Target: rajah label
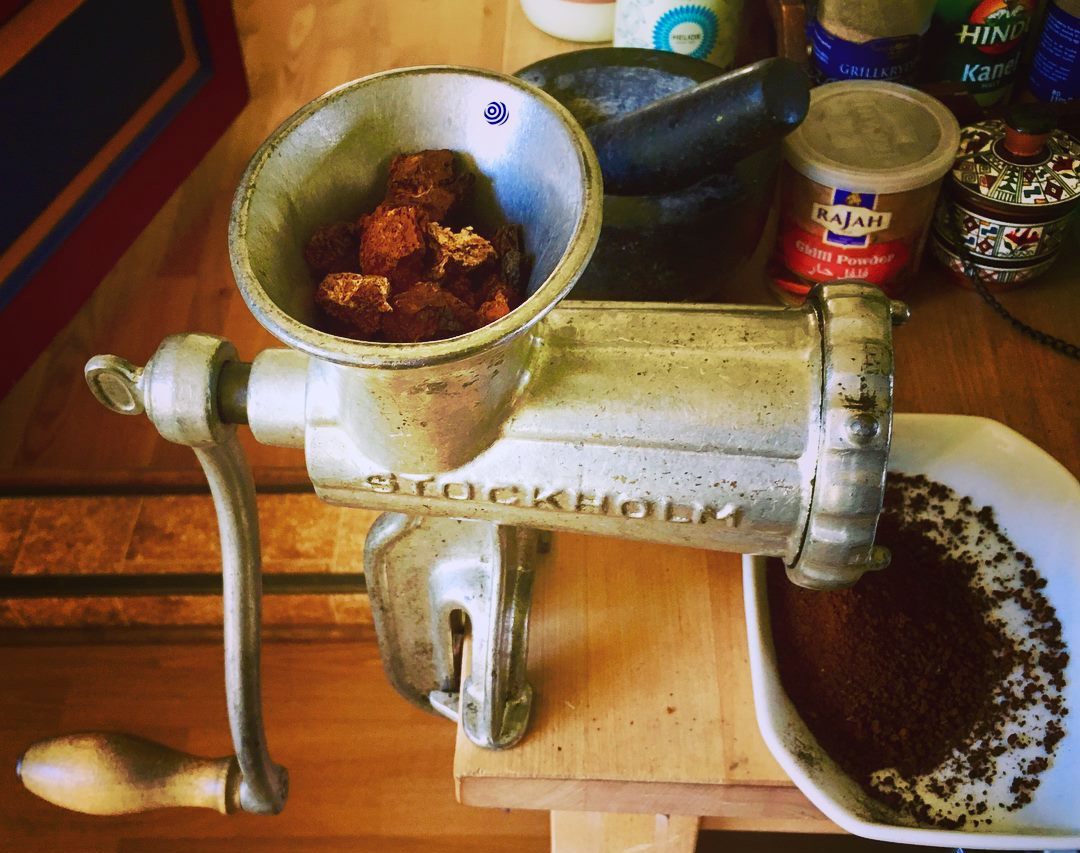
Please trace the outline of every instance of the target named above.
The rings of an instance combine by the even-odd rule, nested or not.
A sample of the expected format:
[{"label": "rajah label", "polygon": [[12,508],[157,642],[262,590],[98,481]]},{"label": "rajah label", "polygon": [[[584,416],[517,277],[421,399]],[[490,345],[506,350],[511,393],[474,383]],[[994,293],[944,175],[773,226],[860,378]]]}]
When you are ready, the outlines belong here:
[{"label": "rajah label", "polygon": [[893,215],[889,212],[881,212],[868,209],[864,207],[839,204],[828,205],[814,202],[811,213],[811,219],[825,228],[828,236],[863,237],[889,227]]}]

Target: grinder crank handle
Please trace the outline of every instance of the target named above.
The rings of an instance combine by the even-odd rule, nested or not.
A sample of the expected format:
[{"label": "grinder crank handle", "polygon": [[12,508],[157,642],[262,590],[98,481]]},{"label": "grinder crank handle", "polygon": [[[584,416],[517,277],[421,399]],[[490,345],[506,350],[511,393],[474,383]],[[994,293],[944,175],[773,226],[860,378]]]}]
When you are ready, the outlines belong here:
[{"label": "grinder crank handle", "polygon": [[802,122],[808,110],[810,82],[805,71],[793,61],[770,57],[650,104],[633,112],[617,116],[585,128],[600,163],[606,193],[617,195],[645,195],[669,193],[687,187],[708,176],[729,170],[740,160],[778,141]]},{"label": "grinder crank handle", "polygon": [[29,747],[19,761],[16,774],[28,790],[49,802],[67,809],[93,815],[122,815],[169,807],[207,807],[228,815],[238,809],[240,770],[235,755],[215,759],[195,757],[147,740],[119,733],[88,733],[60,736],[40,741]]},{"label": "grinder crank handle", "polygon": [[258,521],[253,479],[232,424],[243,419],[243,390],[248,366],[240,362],[231,343],[201,333],[166,337],[144,369],[114,356],[94,356],[85,367],[87,381],[96,398],[113,411],[133,416],[145,412],[165,439],[192,447],[207,477],[217,514],[222,551],[226,693],[235,758],[201,759],[128,735],[91,734],[62,737],[33,744],[19,761],[19,776],[30,791],[62,807],[97,814],[120,814],[170,806],[213,807],[224,813],[240,810],[271,815],[283,809],[288,787],[288,772],[270,760],[263,726],[260,691],[261,564]]}]

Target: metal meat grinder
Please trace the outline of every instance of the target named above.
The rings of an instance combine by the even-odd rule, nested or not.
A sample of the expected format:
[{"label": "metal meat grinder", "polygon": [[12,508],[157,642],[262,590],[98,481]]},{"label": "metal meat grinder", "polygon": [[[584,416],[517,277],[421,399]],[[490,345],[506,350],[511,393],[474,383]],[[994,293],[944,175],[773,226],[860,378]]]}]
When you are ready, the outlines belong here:
[{"label": "metal meat grinder", "polygon": [[[474,743],[494,749],[512,746],[526,729],[532,696],[525,666],[532,563],[541,530],[567,530],[783,558],[793,582],[820,588],[842,587],[886,563],[888,554],[873,544],[890,445],[893,371],[891,328],[906,311],[874,288],[842,281],[818,288],[803,308],[561,302],[588,263],[601,227],[602,178],[594,150],[570,113],[547,94],[514,77],[449,66],[394,70],[345,84],[310,103],[286,121],[254,155],[235,198],[229,236],[234,276],[251,311],[287,348],[265,350],[247,365],[223,339],[197,333],[168,337],[143,369],[111,355],[91,358],[85,376],[98,399],[116,412],[147,415],[165,439],[194,448],[208,478],[218,515],[223,555],[227,694],[235,756],[203,760],[125,735],[77,735],[35,743],[19,762],[25,787],[63,807],[109,815],[177,804],[276,814],[287,797],[287,773],[269,758],[261,717],[259,674],[260,548],[252,477],[234,433],[244,423],[261,443],[303,449],[314,489],[328,503],[384,510],[368,536],[363,558],[382,656],[390,680],[407,699],[456,720]],[[452,339],[412,344],[362,343],[319,331],[302,245],[318,225],[356,214],[357,199],[374,207],[392,154],[430,148],[461,151],[482,181],[480,206],[489,214],[522,224],[533,267],[525,304],[488,326]],[[460,678],[450,616],[463,611],[472,636],[468,675]]]}]

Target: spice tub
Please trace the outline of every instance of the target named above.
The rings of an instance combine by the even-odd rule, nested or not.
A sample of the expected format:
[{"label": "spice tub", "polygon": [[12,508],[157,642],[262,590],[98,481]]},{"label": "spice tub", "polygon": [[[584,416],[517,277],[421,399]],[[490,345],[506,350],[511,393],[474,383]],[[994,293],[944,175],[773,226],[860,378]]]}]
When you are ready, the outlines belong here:
[{"label": "spice tub", "polygon": [[[1076,790],[1080,775],[1080,624],[1080,484],[1067,470],[1034,444],[998,422],[981,418],[946,415],[897,415],[894,422],[890,471],[924,475],[994,510],[997,522],[1017,548],[1028,554],[1047,583],[1044,593],[1062,621],[1061,635],[1074,657],[1065,669],[1064,703],[1073,713],[1065,718],[1065,733],[1029,804],[1012,812],[991,805],[992,824],[953,830],[918,824],[866,793],[820,746],[781,686],[770,622],[765,557],[744,556],[744,590],[754,702],[760,729],[769,750],[803,793],[829,818],[853,834],[886,842],[985,849],[1059,849],[1080,847],[1080,813],[1076,808]],[[1020,757],[1011,747],[999,760],[1005,763]]]},{"label": "spice tub", "polygon": [[814,88],[806,120],[783,140],[784,162],[780,178],[778,235],[770,271],[775,294],[784,302],[801,302],[815,283],[853,278],[879,286],[893,298],[900,295],[919,266],[941,180],[954,162],[960,127],[945,105],[925,93],[896,83],[847,80]]}]

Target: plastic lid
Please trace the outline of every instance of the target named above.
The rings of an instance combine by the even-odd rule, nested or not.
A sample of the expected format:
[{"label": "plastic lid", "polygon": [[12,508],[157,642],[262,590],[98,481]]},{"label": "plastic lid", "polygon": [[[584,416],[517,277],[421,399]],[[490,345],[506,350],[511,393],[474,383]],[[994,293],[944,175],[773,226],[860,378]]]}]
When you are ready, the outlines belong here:
[{"label": "plastic lid", "polygon": [[784,143],[785,157],[795,169],[818,183],[870,193],[891,193],[914,189],[933,183],[947,172],[955,160],[959,143],[959,126],[954,116],[940,101],[913,88],[887,82],[851,80],[823,85],[812,90],[809,112],[802,125],[786,137]]}]

